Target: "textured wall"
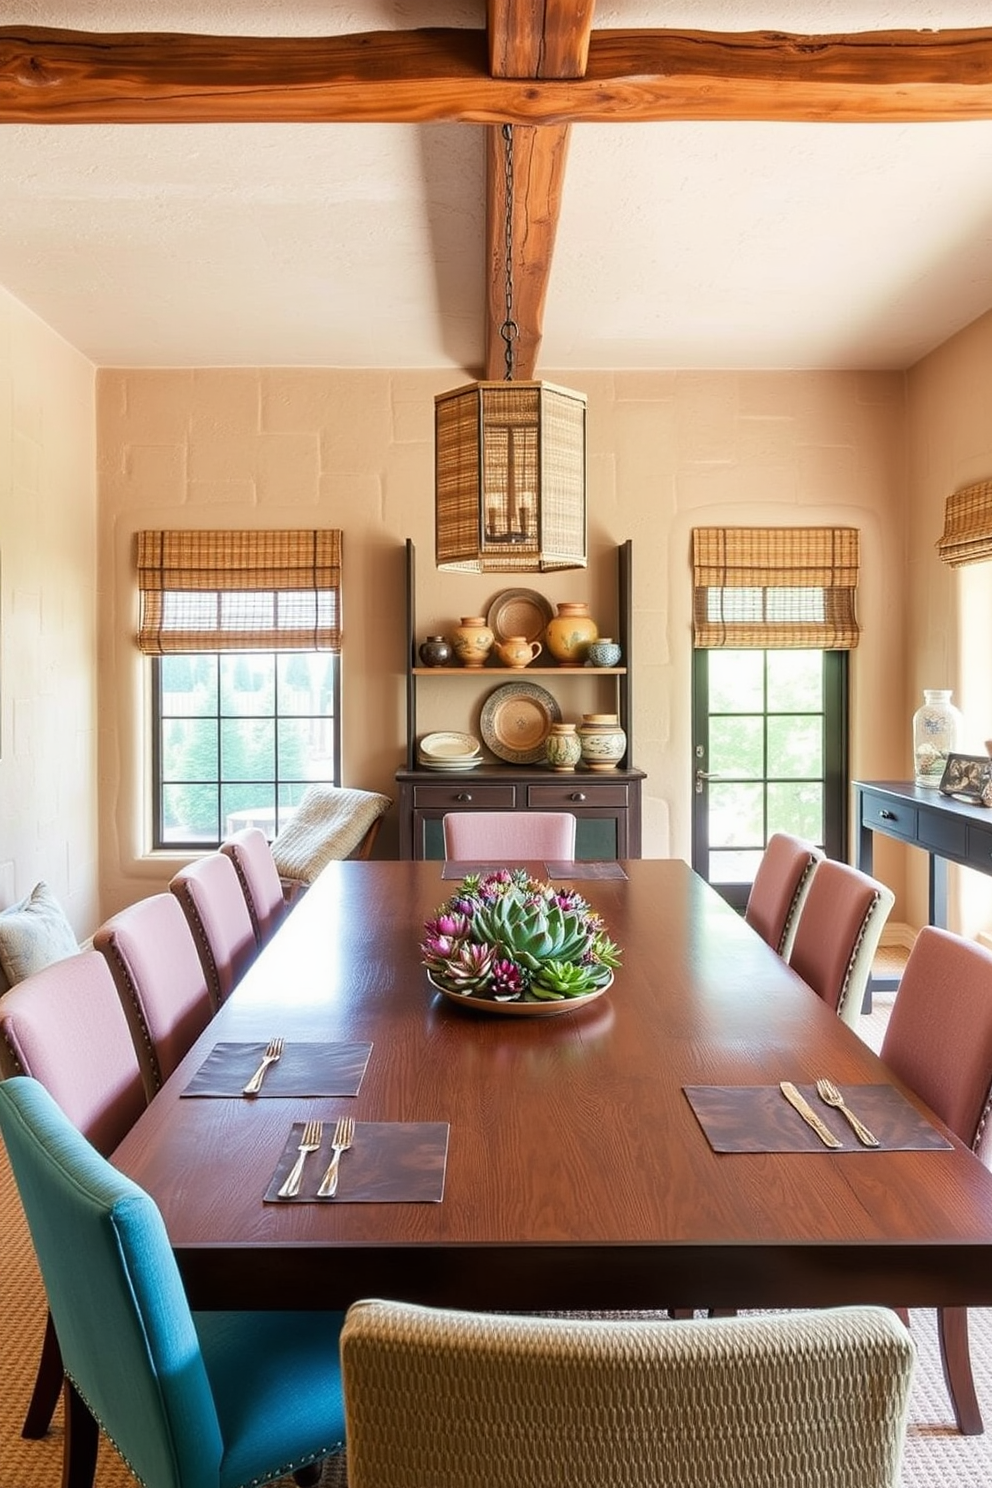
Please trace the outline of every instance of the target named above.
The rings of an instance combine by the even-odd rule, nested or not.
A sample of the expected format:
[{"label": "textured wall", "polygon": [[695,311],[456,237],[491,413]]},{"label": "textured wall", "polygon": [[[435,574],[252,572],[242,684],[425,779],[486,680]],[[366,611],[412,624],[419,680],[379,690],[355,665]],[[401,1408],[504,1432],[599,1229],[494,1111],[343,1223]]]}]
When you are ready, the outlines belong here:
[{"label": "textured wall", "polygon": [[[97,384],[101,550],[101,703],[109,722],[102,758],[102,879],[108,911],[167,880],[175,861],[147,858],[143,670],[134,649],[133,532],[155,525],[339,525],[345,530],[345,784],[394,792],[393,772],[402,763],[404,738],[402,546],[410,535],[418,550],[418,633],[443,630],[462,615],[480,613],[510,581],[438,573],[433,566],[433,395],[456,382],[433,373],[221,370],[100,371]],[[589,394],[589,570],[519,579],[551,599],[587,599],[603,630],[615,626],[614,544],[629,537],[634,541],[635,763],[645,771],[645,855],[690,854],[690,530],[703,524],[851,524],[863,529],[863,571],[859,607],[865,635],[853,663],[853,773],[877,778],[906,772],[902,593],[905,556],[904,380],[900,374],[546,374]],[[461,684],[438,696],[425,688],[425,727],[471,721],[474,706]],[[396,822],[389,818],[380,840],[383,853],[395,852]],[[582,710],[561,700],[567,717]]]},{"label": "textured wall", "polygon": [[94,930],[100,905],[97,874],[96,535],[94,373],[92,366],[5,291],[0,288],[0,907],[26,895],[40,878],[47,881],[63,903],[78,935],[85,939]]}]

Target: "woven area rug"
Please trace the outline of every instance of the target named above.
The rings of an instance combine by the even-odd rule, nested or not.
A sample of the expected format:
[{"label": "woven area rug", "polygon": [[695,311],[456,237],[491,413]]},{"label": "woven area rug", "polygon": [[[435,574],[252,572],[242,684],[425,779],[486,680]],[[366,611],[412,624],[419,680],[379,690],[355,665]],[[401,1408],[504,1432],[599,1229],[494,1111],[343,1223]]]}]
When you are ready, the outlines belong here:
[{"label": "woven area rug", "polygon": [[[5,1153],[0,1148],[0,1488],[51,1488],[60,1482],[62,1445],[61,1406],[49,1436],[41,1441],[23,1441],[19,1432],[34,1379],[45,1315],[44,1295]],[[989,1434],[965,1439],[957,1434],[942,1380],[933,1314],[925,1311],[911,1313],[912,1331],[919,1350],[903,1476],[903,1488],[988,1488],[992,1482],[992,1308],[971,1311],[972,1352],[978,1397]],[[102,1440],[94,1488],[135,1488],[136,1481]],[[877,1047],[888,1008],[884,998],[876,998],[876,1010],[861,1030],[867,1041]],[[343,1461],[328,1461],[320,1488],[347,1488]],[[296,1488],[288,1479],[285,1488]]]}]

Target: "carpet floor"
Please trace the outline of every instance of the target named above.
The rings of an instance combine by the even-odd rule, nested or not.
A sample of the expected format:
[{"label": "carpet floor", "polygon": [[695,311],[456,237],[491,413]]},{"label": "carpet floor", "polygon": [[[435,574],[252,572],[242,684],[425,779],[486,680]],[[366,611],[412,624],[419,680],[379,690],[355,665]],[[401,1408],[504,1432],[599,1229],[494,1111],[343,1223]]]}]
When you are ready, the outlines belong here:
[{"label": "carpet floor", "polygon": [[[44,1295],[19,1202],[4,1152],[0,1147],[0,1318],[4,1319],[0,1344],[0,1488],[56,1488],[60,1481],[62,1445],[61,1406],[50,1434],[43,1441],[23,1441],[19,1432],[34,1379],[45,1314]],[[933,1312],[915,1310],[910,1317],[919,1355],[914,1383],[902,1488],[988,1488],[992,1481],[992,1309],[971,1310],[972,1355],[978,1396],[989,1434],[963,1439],[956,1431],[942,1379]],[[105,1441],[101,1442],[95,1488],[136,1488],[135,1480]],[[863,1019],[862,1036],[877,1049],[892,996],[877,995],[872,1015]],[[343,1461],[328,1461],[320,1488],[347,1488]]]}]

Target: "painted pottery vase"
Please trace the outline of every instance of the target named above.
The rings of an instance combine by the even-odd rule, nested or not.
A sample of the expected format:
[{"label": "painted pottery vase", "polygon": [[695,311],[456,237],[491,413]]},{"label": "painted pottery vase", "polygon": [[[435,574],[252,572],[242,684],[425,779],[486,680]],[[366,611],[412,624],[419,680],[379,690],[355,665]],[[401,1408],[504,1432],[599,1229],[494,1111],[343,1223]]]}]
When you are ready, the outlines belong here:
[{"label": "painted pottery vase", "polygon": [[561,771],[574,771],[580,761],[582,753],[582,746],[574,723],[556,722],[551,725],[545,744],[547,763],[552,770]]},{"label": "painted pottery vase", "polygon": [[585,663],[589,644],[598,638],[598,628],[585,602],[560,602],[557,606],[557,613],[548,623],[545,633],[545,641],[549,651],[562,666],[580,666]]},{"label": "painted pottery vase", "polygon": [[470,668],[480,668],[485,665],[495,640],[494,634],[483,617],[462,617],[461,623],[452,630],[451,642],[456,656],[461,665]]},{"label": "painted pottery vase", "polygon": [[529,641],[523,636],[514,636],[495,644],[495,651],[503,665],[511,669],[523,669],[539,656],[544,648],[539,641]]},{"label": "painted pottery vase", "polygon": [[581,744],[581,761],[589,770],[604,771],[616,769],[626,753],[627,743],[625,731],[620,725],[617,714],[583,714],[582,722],[576,730]]},{"label": "painted pottery vase", "polygon": [[916,785],[935,789],[939,787],[949,753],[958,751],[963,721],[960,711],[951,702],[951,690],[924,689],[924,704],[916,711],[913,722],[914,773]]},{"label": "painted pottery vase", "polygon": [[422,664],[429,667],[439,667],[446,666],[450,663],[453,653],[447,638],[442,635],[428,635],[419,648],[419,654]]},{"label": "painted pottery vase", "polygon": [[600,637],[590,643],[587,649],[587,664],[597,667],[614,667],[618,665],[621,659],[621,647],[611,638]]}]

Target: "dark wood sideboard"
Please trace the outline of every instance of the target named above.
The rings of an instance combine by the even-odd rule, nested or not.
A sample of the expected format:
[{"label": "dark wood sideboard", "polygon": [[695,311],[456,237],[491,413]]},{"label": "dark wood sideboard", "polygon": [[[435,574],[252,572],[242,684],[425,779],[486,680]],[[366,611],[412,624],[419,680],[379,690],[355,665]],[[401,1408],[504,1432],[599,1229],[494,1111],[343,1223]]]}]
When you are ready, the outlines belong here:
[{"label": "dark wood sideboard", "polygon": [[857,806],[857,866],[865,872],[873,873],[873,838],[878,832],[922,849],[929,855],[928,923],[947,928],[947,863],[952,862],[992,876],[992,810],[940,794],[935,790],[916,786],[911,782],[854,782]]}]

